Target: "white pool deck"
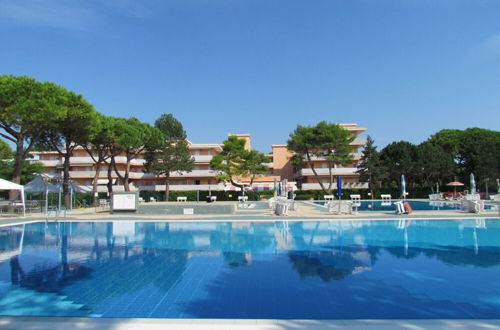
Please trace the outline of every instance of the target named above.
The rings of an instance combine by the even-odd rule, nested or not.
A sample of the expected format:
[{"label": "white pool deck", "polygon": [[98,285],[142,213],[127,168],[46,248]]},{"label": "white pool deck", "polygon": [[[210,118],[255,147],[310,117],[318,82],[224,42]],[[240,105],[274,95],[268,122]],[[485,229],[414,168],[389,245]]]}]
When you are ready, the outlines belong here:
[{"label": "white pool deck", "polygon": [[168,329],[263,329],[269,330],[288,329],[500,329],[500,320],[241,320],[219,319],[148,319],[98,318],[44,317],[1,317],[0,322],[0,329],[38,329],[42,330],[83,329],[145,330]]},{"label": "white pool deck", "polygon": [[[100,318],[46,317],[16,317],[0,317],[0,329],[49,329],[53,330],[66,329],[115,329],[119,330],[146,329],[275,329],[500,329],[500,319],[483,320],[479,319],[428,319],[406,320],[387,320],[383,319],[371,320],[253,320],[231,319],[156,319]],[[366,220],[386,220],[409,219],[417,220],[442,219],[453,219],[500,218],[500,211],[485,211],[478,214],[466,213],[454,210],[446,211],[416,211],[409,215],[397,215],[391,212],[360,212],[356,214],[340,215],[329,213],[313,205],[301,203],[298,211],[290,211],[287,216],[276,216],[268,209],[238,209],[237,214],[213,215],[152,215],[128,213],[95,213],[93,208],[72,211],[58,217],[57,221],[106,221],[121,220],[144,221],[276,221],[287,220],[291,221]],[[0,217],[0,226],[42,221],[48,219],[42,214],[27,214],[26,218],[7,216]],[[56,221],[55,216],[51,215],[47,221]],[[236,203],[234,202],[219,202],[223,203]]]}]

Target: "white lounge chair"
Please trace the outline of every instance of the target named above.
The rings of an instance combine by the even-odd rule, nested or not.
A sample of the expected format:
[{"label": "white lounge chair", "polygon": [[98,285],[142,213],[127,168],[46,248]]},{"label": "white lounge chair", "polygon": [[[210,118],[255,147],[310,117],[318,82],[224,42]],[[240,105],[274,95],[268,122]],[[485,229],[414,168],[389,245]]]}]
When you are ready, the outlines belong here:
[{"label": "white lounge chair", "polygon": [[335,199],[334,196],[335,195],[324,195],[324,200],[327,201],[333,201]]},{"label": "white lounge chair", "polygon": [[187,197],[185,196],[178,196],[177,198],[177,202],[187,202]]},{"label": "white lounge chair", "polygon": [[154,197],[150,197],[150,202],[156,202],[156,198]]},{"label": "white lounge chair", "polygon": [[358,209],[361,205],[361,195],[357,194],[352,194],[354,195],[350,195],[351,200],[352,204],[353,211],[356,215],[358,213]]},{"label": "white lounge chair", "polygon": [[390,194],[381,194],[381,198],[382,200],[381,205],[384,206],[390,206],[392,203],[392,198]]}]

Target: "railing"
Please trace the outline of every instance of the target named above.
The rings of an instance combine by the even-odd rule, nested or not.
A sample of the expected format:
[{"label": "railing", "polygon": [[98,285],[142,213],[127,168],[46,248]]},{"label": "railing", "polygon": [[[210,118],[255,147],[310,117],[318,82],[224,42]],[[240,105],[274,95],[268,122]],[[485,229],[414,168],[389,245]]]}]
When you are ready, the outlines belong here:
[{"label": "railing", "polygon": [[[180,175],[177,171],[170,174],[171,177],[215,177],[217,174],[217,172],[210,170],[194,170],[190,172],[181,172]],[[95,171],[70,171],[69,173],[71,178],[94,178]],[[131,171],[129,174],[129,179],[154,179],[156,176],[150,173],[136,172]],[[107,170],[101,170],[98,178],[107,178]],[[58,173],[49,173],[48,175],[54,178],[62,176]],[[112,177],[117,178],[117,173],[113,169],[112,173]],[[118,171],[120,175],[124,176],[126,171]]]},{"label": "railing", "polygon": [[[326,157],[322,156],[317,156],[313,155],[312,157],[311,155],[311,160],[314,161],[325,161],[326,159]],[[351,154],[354,160],[357,160],[361,158],[363,154],[360,152],[353,152],[349,154]],[[304,155],[303,158],[305,160],[307,160],[307,156]]]},{"label": "railing", "polygon": [[[358,168],[335,168],[333,169],[332,170],[332,175],[336,176],[339,175],[357,175],[356,170],[357,172]],[[315,175],[314,174],[311,168],[304,168],[299,171],[298,170],[298,175],[304,176],[313,175]],[[329,175],[330,173],[328,168],[316,168],[316,173],[319,175]]]},{"label": "railing", "polygon": [[363,137],[358,137],[356,138],[355,138],[353,142],[350,144],[355,145],[365,145],[367,142],[367,138]]},{"label": "railing", "polygon": [[[70,157],[70,164],[87,164],[90,166],[94,165],[94,160],[89,156],[85,157]],[[37,160],[45,166],[62,166],[65,160],[62,159],[55,160]],[[193,157],[196,163],[208,163],[214,157],[211,155],[195,155]],[[129,164],[139,166],[144,165],[146,159],[132,159]],[[116,156],[114,161],[118,164],[126,164],[127,161],[126,156]],[[109,164],[109,158],[105,163]]]},{"label": "railing", "polygon": [[206,163],[210,162],[210,160],[214,157],[211,155],[195,155],[193,156],[196,163]]},{"label": "railing", "polygon": [[36,161],[40,163],[44,166],[51,167],[56,166],[60,166],[63,164],[58,160],[38,160]]}]

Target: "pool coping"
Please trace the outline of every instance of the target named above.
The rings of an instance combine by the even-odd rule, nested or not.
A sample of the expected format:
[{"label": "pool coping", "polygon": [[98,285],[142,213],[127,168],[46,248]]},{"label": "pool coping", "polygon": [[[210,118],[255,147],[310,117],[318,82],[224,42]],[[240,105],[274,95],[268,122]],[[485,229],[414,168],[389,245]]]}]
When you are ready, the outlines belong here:
[{"label": "pool coping", "polygon": [[385,329],[413,329],[418,328],[427,329],[431,328],[476,329],[500,328],[500,319],[396,319],[322,320],[250,319],[162,319],[124,318],[89,318],[67,317],[42,317],[10,316],[0,318],[0,328],[7,329],[48,329],[52,330],[65,329],[125,329],[129,330],[136,329],[164,329],[168,327],[179,329],[305,329],[325,329],[329,328],[356,329],[378,328]]}]

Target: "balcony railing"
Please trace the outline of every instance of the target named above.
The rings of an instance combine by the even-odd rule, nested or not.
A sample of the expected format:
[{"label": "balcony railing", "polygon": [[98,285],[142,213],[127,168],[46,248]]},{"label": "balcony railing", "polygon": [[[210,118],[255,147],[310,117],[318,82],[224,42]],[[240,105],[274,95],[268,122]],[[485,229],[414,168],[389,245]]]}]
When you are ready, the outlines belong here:
[{"label": "balcony railing", "polygon": [[[335,168],[333,169],[332,170],[332,175],[336,176],[341,175],[357,175],[356,171],[359,169],[355,168]],[[306,168],[302,169],[297,172],[297,176],[309,176],[314,175],[314,174],[311,168]],[[317,168],[315,169],[318,175],[329,175],[330,173],[328,168]]]},{"label": "balcony railing", "polygon": [[[70,164],[77,165],[81,165],[83,164],[87,165],[92,166],[94,163],[93,159],[89,156],[85,157],[70,157]],[[61,158],[56,160],[37,160],[45,166],[62,166],[64,162]],[[211,155],[195,155],[193,157],[196,163],[208,163],[214,157]],[[131,165],[139,166],[144,165],[146,159],[131,159]],[[126,164],[127,160],[125,156],[116,156],[114,161],[118,164]],[[107,160],[108,165],[110,160]]]},{"label": "balcony railing", "polygon": [[[351,153],[352,156],[354,160],[360,160],[363,154],[361,152],[357,152],[355,153]],[[318,156],[311,156],[311,160],[314,161],[325,161],[326,159],[326,157]],[[303,159],[306,160],[307,160],[307,156],[304,155]]]}]

